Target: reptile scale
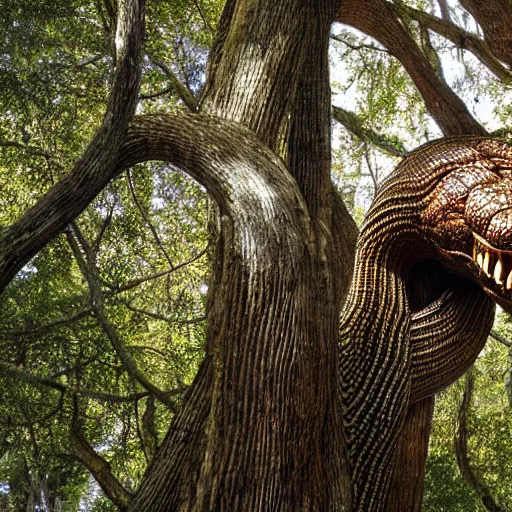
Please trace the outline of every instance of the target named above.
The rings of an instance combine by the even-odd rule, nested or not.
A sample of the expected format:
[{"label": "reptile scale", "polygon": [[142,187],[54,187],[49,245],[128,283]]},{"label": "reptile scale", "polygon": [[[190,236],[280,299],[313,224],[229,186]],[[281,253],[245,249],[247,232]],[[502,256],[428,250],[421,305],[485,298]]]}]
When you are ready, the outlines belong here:
[{"label": "reptile scale", "polygon": [[[431,396],[452,383],[468,369],[482,348],[492,325],[495,301],[508,311],[512,311],[512,148],[498,140],[479,137],[460,137],[427,144],[405,158],[382,185],[367,215],[358,240],[353,281],[341,319],[340,332],[340,383],[344,412],[344,421],[353,486],[353,510],[364,511],[384,510],[391,479],[397,442],[409,407],[419,400]],[[426,287],[417,277],[426,273],[432,278]]]}]

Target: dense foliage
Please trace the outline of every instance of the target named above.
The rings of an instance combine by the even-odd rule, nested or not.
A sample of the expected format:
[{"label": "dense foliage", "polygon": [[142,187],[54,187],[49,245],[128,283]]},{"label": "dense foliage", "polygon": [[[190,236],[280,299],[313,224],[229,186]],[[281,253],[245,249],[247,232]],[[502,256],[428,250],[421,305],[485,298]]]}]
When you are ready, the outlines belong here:
[{"label": "dense foliage", "polygon": [[[203,356],[205,303],[207,299],[211,232],[215,232],[213,208],[201,187],[173,168],[142,164],[112,182],[68,229],[28,263],[6,290],[0,303],[0,384],[3,399],[0,405],[0,508],[10,510],[106,510],[113,507],[101,494],[87,470],[95,453],[105,460],[128,493],[134,492]],[[62,177],[79,156],[101,120],[112,76],[116,7],[112,2],[1,0],[0,17],[0,141],[0,227],[10,224]],[[335,164],[332,174],[355,218],[359,220],[380,182],[405,151],[441,135],[404,68],[380,43],[338,23],[333,28],[332,61]],[[149,5],[143,81],[138,113],[193,110],[205,78],[207,58],[223,2],[212,0],[152,1]],[[476,382],[468,418],[470,461],[474,471],[503,507],[512,508],[510,489],[512,449],[511,348],[492,340],[475,366]],[[481,123],[490,131],[510,129],[509,81],[490,73],[476,58],[418,22],[410,8],[438,15],[437,1],[395,2],[412,33],[443,79],[462,97]],[[477,492],[462,477],[455,458],[453,443],[464,386],[461,382],[438,397],[424,498],[425,511],[485,510]],[[456,4],[450,5],[451,23],[478,34],[478,28],[466,11]],[[505,340],[512,339],[512,329],[504,317],[497,328]],[[101,300],[102,320],[91,313],[98,296]]]}]

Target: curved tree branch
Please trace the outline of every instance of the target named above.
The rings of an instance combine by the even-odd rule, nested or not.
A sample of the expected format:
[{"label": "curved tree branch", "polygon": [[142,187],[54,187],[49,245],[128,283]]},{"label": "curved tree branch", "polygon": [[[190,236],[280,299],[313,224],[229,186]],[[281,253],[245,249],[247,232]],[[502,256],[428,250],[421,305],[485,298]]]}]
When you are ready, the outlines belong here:
[{"label": "curved tree branch", "polygon": [[[72,230],[67,232],[67,238],[80,269],[89,287],[90,293],[90,306],[93,313],[117,354],[127,372],[145,389],[151,393],[173,411],[174,405],[168,394],[163,391],[153,384],[142,371],[132,357],[115,327],[108,319],[105,312],[104,301],[104,295],[102,292],[94,255],[91,255],[91,247],[85,239],[76,225],[73,225]],[[85,257],[81,252],[77,242],[74,237],[78,239],[85,255]]]},{"label": "curved tree branch", "polygon": [[475,473],[471,466],[468,454],[468,440],[470,436],[467,423],[473,397],[474,385],[475,378],[473,368],[466,374],[465,381],[465,386],[458,412],[454,444],[457,463],[462,474],[467,483],[476,491],[484,506],[491,512],[508,512],[507,510],[496,503],[490,491],[485,484]]},{"label": "curved tree branch", "polygon": [[125,511],[131,499],[131,495],[121,484],[113,473],[110,465],[104,458],[97,454],[86,438],[80,426],[78,415],[78,401],[75,395],[75,400],[70,434],[71,440],[76,454],[81,462],[84,464],[94,477],[107,497],[117,506],[120,511]]},{"label": "curved tree branch", "polygon": [[461,5],[470,12],[482,28],[485,40],[493,54],[500,60],[512,68],[512,38],[510,28],[512,24],[512,5],[509,1],[499,0],[487,0],[483,2],[479,0],[460,0]]},{"label": "curved tree branch", "polygon": [[[198,109],[198,102],[194,95],[179,79],[172,71],[169,67],[162,62],[157,61],[153,64],[164,72],[171,82],[171,86],[164,91],[169,92],[173,89],[191,112],[196,112]],[[154,95],[140,96],[144,99],[154,97]],[[158,95],[163,94],[163,92],[157,93]]]},{"label": "curved tree branch", "polygon": [[399,157],[406,157],[407,151],[401,141],[386,136],[364,127],[360,118],[354,113],[340,107],[332,106],[333,118],[340,123],[355,136],[364,141],[368,141],[382,151],[392,156]]},{"label": "curved tree branch", "polygon": [[[197,508],[205,507],[224,491],[217,486],[224,481],[228,487],[236,476],[230,462],[235,460],[245,468],[244,476],[251,484],[244,498],[249,503],[255,493],[259,493],[267,481],[278,477],[284,459],[300,465],[304,459],[303,446],[290,447],[268,436],[262,449],[238,452],[244,448],[234,440],[254,430],[261,415],[272,416],[276,425],[288,422],[302,432],[306,420],[295,403],[281,399],[281,385],[311,389],[310,384],[301,382],[306,369],[297,374],[283,375],[276,366],[288,365],[281,359],[296,354],[295,344],[310,343],[315,347],[318,333],[311,325],[303,326],[301,309],[310,305],[308,279],[317,279],[316,267],[310,267],[315,251],[310,218],[297,185],[280,160],[249,130],[237,124],[202,115],[140,116],[132,123],[122,154],[120,169],[148,159],[168,161],[188,172],[210,192],[219,205],[223,227],[221,258],[222,271],[207,319],[207,343],[215,353],[215,365],[199,374],[208,381],[197,378],[192,395],[196,397],[214,382],[212,408],[198,411],[184,407],[129,508],[138,512],[154,510],[158,503],[165,503],[170,508],[197,498]],[[191,413],[194,417],[194,445],[181,441],[183,423]],[[245,395],[254,400],[254,413],[240,415],[241,409],[237,406]],[[259,463],[253,458],[264,449],[267,463],[265,472],[256,472]],[[296,325],[285,337],[276,338],[282,326]],[[166,481],[155,494],[156,481],[164,473]],[[270,380],[258,378],[261,373],[280,377]],[[255,351],[261,354],[257,364],[250,363]],[[197,442],[206,448],[206,455],[197,452]],[[209,417],[211,427],[204,433],[204,420]],[[198,476],[197,457],[205,464]],[[279,384],[281,378],[298,383]],[[221,443],[216,436],[217,429],[222,430]],[[191,487],[189,478],[198,483]],[[278,265],[279,273],[271,271]]]},{"label": "curved tree branch", "polygon": [[117,63],[112,87],[102,125],[80,159],[75,165],[68,176],[58,183],[16,222],[0,232],[0,293],[23,265],[54,237],[63,230],[68,223],[79,215],[112,178],[115,168],[119,149],[124,139],[128,124],[135,111],[140,82],[144,23],[145,0],[125,0],[120,2],[116,38]]},{"label": "curved tree branch", "polygon": [[508,84],[512,83],[512,72],[500,62],[491,51],[488,44],[475,35],[468,32],[453,23],[409,6],[401,5],[400,12],[408,16],[427,28],[435,32],[449,40],[459,48],[468,50],[472,53],[497,77],[504,82]]},{"label": "curved tree branch", "polygon": [[337,16],[337,21],[348,24],[374,38],[390,51],[402,64],[416,86],[425,101],[426,107],[445,135],[478,134],[482,135],[486,133],[482,126],[474,119],[461,99],[440,79],[406,27],[402,24],[393,5],[389,4],[386,0],[369,0],[362,2],[355,0],[343,0]]}]

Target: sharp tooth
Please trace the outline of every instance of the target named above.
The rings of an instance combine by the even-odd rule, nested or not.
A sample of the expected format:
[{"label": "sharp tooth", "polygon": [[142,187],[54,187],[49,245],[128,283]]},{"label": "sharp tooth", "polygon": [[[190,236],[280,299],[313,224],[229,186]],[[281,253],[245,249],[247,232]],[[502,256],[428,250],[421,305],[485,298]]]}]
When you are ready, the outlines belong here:
[{"label": "sharp tooth", "polygon": [[502,271],[502,266],[501,259],[498,259],[494,271],[494,277],[495,281],[498,285],[502,285],[503,284],[502,275],[501,277]]},{"label": "sharp tooth", "polygon": [[490,254],[489,252],[485,252],[483,263],[483,267],[482,267],[487,276],[490,277],[491,275],[489,272]]},{"label": "sharp tooth", "polygon": [[475,242],[473,246],[473,259],[476,260],[477,254],[477,243]]},{"label": "sharp tooth", "polygon": [[478,265],[482,268],[483,264],[483,257],[481,253],[478,253],[476,259]]},{"label": "sharp tooth", "polygon": [[507,279],[506,284],[506,289],[508,290],[512,289],[512,272],[510,272]]}]

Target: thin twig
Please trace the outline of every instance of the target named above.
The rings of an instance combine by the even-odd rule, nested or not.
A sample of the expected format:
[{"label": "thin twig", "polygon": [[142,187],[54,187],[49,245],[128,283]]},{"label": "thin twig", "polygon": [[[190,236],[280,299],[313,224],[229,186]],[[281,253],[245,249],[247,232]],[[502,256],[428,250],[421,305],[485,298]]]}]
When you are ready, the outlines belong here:
[{"label": "thin twig", "polygon": [[340,42],[344,44],[350,48],[357,51],[363,49],[382,52],[383,53],[390,54],[389,50],[385,48],[379,47],[373,44],[361,44],[357,45],[352,43],[350,43],[341,37],[337,35],[333,34],[330,39]]},{"label": "thin twig", "polygon": [[153,61],[153,64],[164,72],[170,80],[173,87],[181,99],[191,112],[197,112],[198,108],[198,103],[196,98],[186,85],[184,85],[172,71],[169,67],[162,62],[158,61]]},{"label": "thin twig", "polygon": [[512,342],[507,339],[498,333],[494,330],[491,330],[490,334],[490,338],[491,337],[500,343],[504,345],[509,348],[512,348]]},{"label": "thin twig", "polygon": [[157,232],[151,221],[143,209],[138,199],[134,189],[132,177],[131,170],[127,170],[127,176],[129,188],[133,199],[142,217],[150,229],[151,233],[152,233],[157,245],[160,249],[164,255],[171,269],[174,269],[174,265]]},{"label": "thin twig", "polygon": [[193,0],[196,7],[199,13],[202,20],[206,27],[210,32],[212,34],[215,32],[207,20],[198,1],[199,0]]}]

